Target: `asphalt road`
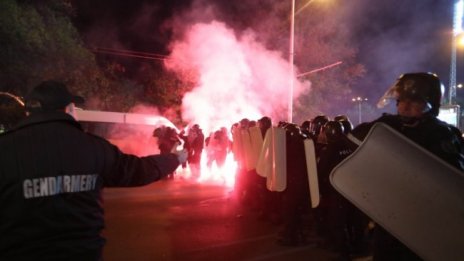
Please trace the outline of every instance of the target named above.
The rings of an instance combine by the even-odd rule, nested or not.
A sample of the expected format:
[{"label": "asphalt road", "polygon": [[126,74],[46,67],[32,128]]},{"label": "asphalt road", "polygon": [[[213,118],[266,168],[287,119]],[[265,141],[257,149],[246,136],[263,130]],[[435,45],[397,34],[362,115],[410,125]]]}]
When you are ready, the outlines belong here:
[{"label": "asphalt road", "polygon": [[236,260],[256,261],[261,260],[269,261],[274,260],[332,260],[335,255],[324,249],[317,246],[319,238],[310,235],[308,243],[302,246],[294,247],[281,246],[276,244],[277,234],[281,230],[281,226],[260,220],[256,211],[244,206],[236,201],[231,189],[216,185],[200,184],[183,180],[163,180],[141,188],[106,189],[104,193],[106,222],[106,228],[104,232],[107,242],[104,252],[104,261],[121,260],[213,260],[217,261]]}]

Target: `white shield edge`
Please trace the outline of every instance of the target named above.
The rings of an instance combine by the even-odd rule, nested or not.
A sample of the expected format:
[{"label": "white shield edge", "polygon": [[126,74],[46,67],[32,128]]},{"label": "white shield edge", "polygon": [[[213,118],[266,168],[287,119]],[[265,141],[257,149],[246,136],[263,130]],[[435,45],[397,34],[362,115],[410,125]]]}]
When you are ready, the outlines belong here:
[{"label": "white shield edge", "polygon": [[372,128],[365,140],[357,150],[334,168],[330,175],[330,180],[335,189],[379,224],[425,260],[464,260],[464,242],[462,238],[464,234],[464,178],[463,173],[431,153],[427,151],[386,125],[378,122]]},{"label": "white shield edge", "polygon": [[240,129],[236,129],[232,134],[233,140],[232,146],[232,150],[234,155],[235,160],[236,160],[239,167],[239,168],[243,168],[244,167],[243,152],[242,140],[241,135],[241,131]]},{"label": "white shield edge", "polygon": [[242,145],[241,149],[242,159],[244,163],[245,169],[248,171],[254,169],[252,165],[253,165],[252,160],[252,147],[250,134],[248,129],[242,129],[240,132],[241,145]]},{"label": "white shield edge", "polygon": [[266,183],[267,189],[271,191],[275,191],[280,192],[285,190],[287,185],[286,160],[286,139],[285,130],[281,128],[277,127],[273,127],[269,130],[271,131],[270,152],[270,157],[272,161],[268,162],[270,171],[268,173]]},{"label": "white shield edge", "polygon": [[261,150],[263,146],[263,140],[260,128],[256,126],[249,128],[249,132],[251,145],[250,157],[251,167],[252,169],[256,169],[257,165],[260,155]]},{"label": "white shield edge", "polygon": [[272,138],[271,128],[266,131],[266,132],[263,143],[257,163],[256,168],[256,173],[262,177],[267,178],[270,173],[270,168],[272,160],[271,157],[271,146],[270,146]]},{"label": "white shield edge", "polygon": [[317,164],[314,143],[312,139],[305,139],[304,142],[305,155],[306,161],[308,180],[309,190],[310,194],[311,208],[315,208],[319,205],[320,201],[319,186],[317,172]]}]

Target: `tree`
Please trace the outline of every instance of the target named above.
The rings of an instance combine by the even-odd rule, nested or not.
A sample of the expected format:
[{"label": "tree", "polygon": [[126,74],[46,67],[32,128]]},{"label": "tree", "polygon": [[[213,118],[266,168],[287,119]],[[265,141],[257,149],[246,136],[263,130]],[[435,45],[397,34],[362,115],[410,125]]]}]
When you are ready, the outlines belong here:
[{"label": "tree", "polygon": [[153,66],[147,64],[140,70],[143,72],[143,76],[139,76],[141,83],[144,87],[143,96],[139,97],[140,101],[157,106],[161,114],[171,120],[174,124],[183,125],[181,121],[181,112],[182,98],[186,92],[192,90],[196,82],[194,77],[183,77],[165,69],[157,69]]},{"label": "tree", "polygon": [[0,2],[0,90],[12,92],[23,96],[34,86],[45,79],[56,79],[65,82],[71,89],[85,97],[105,97],[109,93],[110,83],[102,73],[95,62],[94,57],[83,45],[77,32],[69,20],[69,16],[72,10],[70,4],[66,1],[57,0],[35,1],[25,1],[5,0]]}]

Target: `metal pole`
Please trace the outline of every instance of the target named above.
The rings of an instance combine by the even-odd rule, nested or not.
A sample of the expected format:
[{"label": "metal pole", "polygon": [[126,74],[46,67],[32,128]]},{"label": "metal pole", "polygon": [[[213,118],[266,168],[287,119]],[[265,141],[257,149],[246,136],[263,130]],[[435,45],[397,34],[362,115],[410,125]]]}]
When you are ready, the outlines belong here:
[{"label": "metal pole", "polygon": [[292,122],[293,120],[293,100],[294,78],[294,34],[295,12],[295,0],[292,0],[291,14],[290,41],[289,61],[290,65],[290,87],[288,101],[288,122]]},{"label": "metal pole", "polygon": [[464,0],[459,0],[454,3],[453,26],[452,42],[451,53],[450,77],[449,88],[449,105],[453,105],[455,103],[456,95],[456,61],[457,37],[459,33],[462,33],[462,22],[464,10]]},{"label": "metal pole", "polygon": [[456,36],[454,33],[452,37],[451,58],[450,72],[449,91],[449,99],[448,103],[449,105],[453,105],[455,100],[456,94]]},{"label": "metal pole", "polygon": [[360,101],[362,100],[358,101],[359,117],[359,124],[363,123],[362,122],[362,101]]}]

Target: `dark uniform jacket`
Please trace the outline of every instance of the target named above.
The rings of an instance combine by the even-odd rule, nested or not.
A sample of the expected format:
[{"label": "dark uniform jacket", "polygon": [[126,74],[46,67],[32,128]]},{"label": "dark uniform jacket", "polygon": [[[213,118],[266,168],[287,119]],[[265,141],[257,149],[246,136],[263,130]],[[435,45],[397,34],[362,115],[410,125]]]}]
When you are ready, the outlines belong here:
[{"label": "dark uniform jacket", "polygon": [[[377,122],[381,122],[386,124],[398,131],[408,138],[427,150],[439,157],[460,170],[464,170],[463,149],[463,140],[460,131],[456,128],[432,116],[427,116],[409,124],[405,123],[400,116],[385,114],[374,122],[361,124],[352,131],[353,135],[359,139],[364,139],[372,126]],[[422,260],[418,256],[409,249],[380,226],[376,225],[374,232],[374,240],[373,244],[374,252],[374,260]]]},{"label": "dark uniform jacket", "polygon": [[140,158],[135,156],[122,153],[119,149],[102,138],[83,132],[79,124],[70,116],[62,112],[32,114],[20,123],[16,128],[0,136],[0,260],[99,260],[105,239],[99,234],[104,226],[104,220],[102,202],[102,187],[125,187],[145,185],[157,180],[176,169],[179,164],[176,154],[154,155]]},{"label": "dark uniform jacket", "polygon": [[336,141],[332,141],[327,144],[319,149],[317,169],[318,169],[318,177],[320,185],[320,192],[323,197],[328,193],[334,192],[329,179],[330,174],[334,167],[338,165],[342,161],[356,150],[358,146],[347,138],[345,135],[341,135]]},{"label": "dark uniform jacket", "polygon": [[384,114],[383,116],[373,122],[361,124],[353,130],[352,134],[359,139],[364,139],[372,126],[376,123],[379,122],[385,123],[422,147],[459,169],[464,171],[464,160],[463,155],[464,143],[460,132],[457,128],[431,116],[427,116],[411,124],[406,124],[402,121],[400,116],[396,115]]}]

